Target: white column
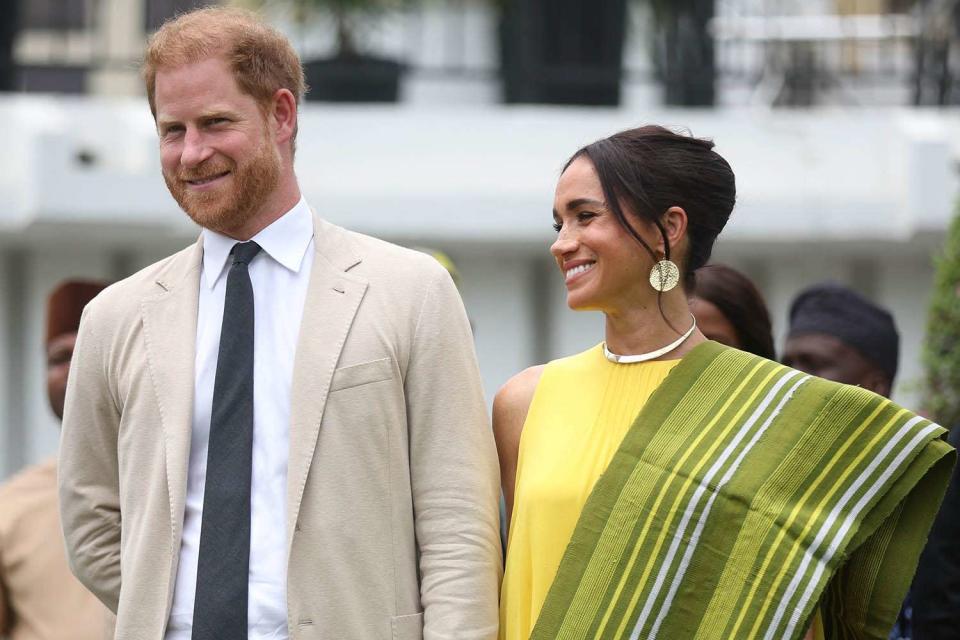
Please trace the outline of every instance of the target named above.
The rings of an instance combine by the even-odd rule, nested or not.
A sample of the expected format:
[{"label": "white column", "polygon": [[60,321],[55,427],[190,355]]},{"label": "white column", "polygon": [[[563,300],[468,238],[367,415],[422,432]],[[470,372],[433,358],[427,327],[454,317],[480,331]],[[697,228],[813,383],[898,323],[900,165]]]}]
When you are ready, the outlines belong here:
[{"label": "white column", "polygon": [[533,352],[535,343],[533,312],[530,302],[534,297],[531,291],[532,278],[528,256],[522,253],[514,254],[453,256],[462,277],[460,291],[473,326],[475,341],[485,392],[489,407],[496,392],[510,377],[523,369],[536,363]]},{"label": "white column", "polygon": [[878,277],[876,301],[889,309],[894,316],[900,335],[899,369],[893,393],[894,400],[906,407],[916,411],[921,410],[922,390],[924,370],[921,360],[922,347],[926,332],[927,318],[933,286],[934,271],[928,256],[907,256],[899,256],[894,260],[878,259],[876,265]]},{"label": "white column", "polygon": [[97,29],[96,38],[98,42],[99,52],[106,64],[105,68],[94,69],[89,76],[89,89],[91,93],[105,95],[135,95],[142,92],[142,84],[136,62],[141,60],[145,46],[145,4],[143,0],[132,2],[128,0],[101,0],[98,4],[99,14],[96,18]]}]

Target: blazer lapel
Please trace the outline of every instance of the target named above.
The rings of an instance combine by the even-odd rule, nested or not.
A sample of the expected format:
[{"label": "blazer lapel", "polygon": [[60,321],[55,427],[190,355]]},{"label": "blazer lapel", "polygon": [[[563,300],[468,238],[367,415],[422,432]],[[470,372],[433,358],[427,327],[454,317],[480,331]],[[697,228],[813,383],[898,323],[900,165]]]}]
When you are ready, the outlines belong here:
[{"label": "blazer lapel", "polygon": [[287,541],[289,550],[298,519],[302,495],[316,447],[322,417],[332,377],[351,326],[367,287],[366,281],[346,271],[362,261],[354,250],[349,237],[342,229],[324,222],[314,215],[315,253],[299,335],[293,373],[287,490]]},{"label": "blazer lapel", "polygon": [[[193,408],[195,351],[202,243],[198,241],[196,245],[173,260],[170,268],[155,281],[160,294],[141,302],[141,311],[146,341],[148,366],[158,402],[162,433],[165,443],[167,486],[172,517],[171,530],[173,549],[179,549],[186,490]],[[172,563],[177,562],[177,554],[173,553]]]}]

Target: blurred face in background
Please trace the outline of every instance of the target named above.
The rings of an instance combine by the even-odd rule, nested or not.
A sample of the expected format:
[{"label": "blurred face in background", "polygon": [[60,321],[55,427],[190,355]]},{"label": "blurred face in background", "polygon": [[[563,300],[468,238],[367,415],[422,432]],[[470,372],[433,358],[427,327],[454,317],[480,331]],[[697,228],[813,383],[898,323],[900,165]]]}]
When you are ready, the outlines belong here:
[{"label": "blurred face in background", "polygon": [[743,345],[735,328],[729,320],[717,306],[710,302],[701,298],[693,297],[690,301],[690,309],[696,319],[697,325],[700,330],[707,338],[728,346],[740,349]]},{"label": "blurred face in background", "polygon": [[46,357],[47,365],[46,372],[48,397],[52,411],[59,419],[63,418],[64,405],[69,369],[77,337],[77,333],[65,333],[51,339],[46,348]]},{"label": "blurred face in background", "polygon": [[826,334],[811,333],[792,336],[786,341],[782,357],[783,364],[807,373],[833,381],[863,387],[886,397],[890,395],[890,383],[876,365],[855,349],[836,337]]}]

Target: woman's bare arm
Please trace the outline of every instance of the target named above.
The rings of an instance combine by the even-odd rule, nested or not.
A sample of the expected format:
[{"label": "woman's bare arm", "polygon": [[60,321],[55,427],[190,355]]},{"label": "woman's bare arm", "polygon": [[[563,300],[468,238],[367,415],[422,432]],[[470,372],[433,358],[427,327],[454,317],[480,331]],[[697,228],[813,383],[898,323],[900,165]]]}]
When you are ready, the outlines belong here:
[{"label": "woman's bare arm", "polygon": [[543,365],[526,369],[514,376],[504,384],[495,396],[493,407],[493,427],[500,464],[501,484],[506,506],[506,525],[509,530],[513,507],[516,472],[521,433],[534,392],[543,370]]}]

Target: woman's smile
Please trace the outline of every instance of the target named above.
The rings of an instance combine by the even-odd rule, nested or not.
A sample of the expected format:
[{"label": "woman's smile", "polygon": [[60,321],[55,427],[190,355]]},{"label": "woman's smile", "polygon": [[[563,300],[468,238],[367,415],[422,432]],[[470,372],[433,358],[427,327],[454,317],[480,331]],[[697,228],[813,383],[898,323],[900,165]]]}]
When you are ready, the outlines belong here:
[{"label": "woman's smile", "polygon": [[563,268],[565,276],[565,282],[568,286],[572,283],[578,280],[586,273],[592,270],[596,263],[594,260],[575,260],[568,263],[564,264]]}]

